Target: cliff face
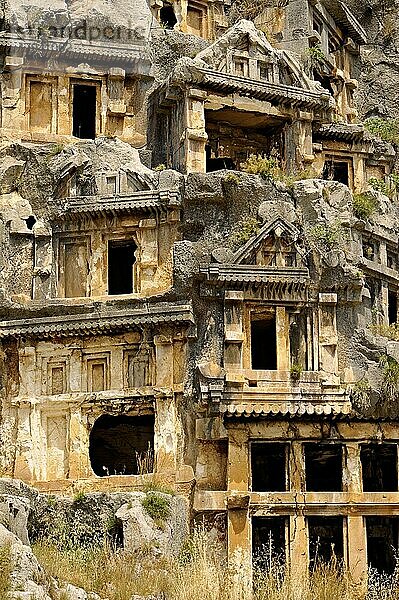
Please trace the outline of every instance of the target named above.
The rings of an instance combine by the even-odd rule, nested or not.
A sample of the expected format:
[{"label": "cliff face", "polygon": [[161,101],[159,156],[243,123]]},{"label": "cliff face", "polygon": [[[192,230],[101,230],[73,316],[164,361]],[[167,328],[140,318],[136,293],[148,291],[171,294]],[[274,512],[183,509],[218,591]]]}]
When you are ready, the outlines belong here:
[{"label": "cliff face", "polygon": [[356,96],[360,117],[365,118],[376,116],[388,118],[397,118],[399,114],[399,92],[398,88],[399,76],[399,30],[398,23],[399,3],[395,0],[384,0],[380,2],[373,0],[350,0],[348,4],[363,26],[367,33],[369,43],[361,48],[361,58],[356,75],[359,82],[359,86]]}]

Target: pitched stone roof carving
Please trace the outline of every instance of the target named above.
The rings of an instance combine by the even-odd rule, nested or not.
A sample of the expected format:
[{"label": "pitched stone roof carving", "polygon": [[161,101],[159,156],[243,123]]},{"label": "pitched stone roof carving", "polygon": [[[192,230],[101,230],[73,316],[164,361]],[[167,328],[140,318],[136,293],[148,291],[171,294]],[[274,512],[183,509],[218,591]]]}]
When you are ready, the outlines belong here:
[{"label": "pitched stone roof carving", "polygon": [[233,261],[234,264],[245,264],[245,260],[248,260],[251,253],[260,246],[263,240],[271,233],[279,230],[289,235],[294,241],[298,239],[299,235],[299,230],[293,225],[289,223],[280,217],[276,217],[274,220],[268,223],[264,224],[258,233],[250,238],[243,246],[236,251]]},{"label": "pitched stone roof carving", "polygon": [[[181,58],[169,78],[169,86],[192,83],[201,88],[216,90],[221,93],[229,94],[234,93],[278,104],[284,104],[308,108],[324,107],[326,109],[333,105],[334,101],[329,92],[318,83],[308,78],[303,69],[294,57],[286,51],[276,49],[271,46],[262,32],[258,31],[253,23],[249,21],[242,20],[230,29],[208,48],[200,52],[195,59]],[[248,39],[250,43],[261,49],[264,56],[269,57],[271,63],[278,67],[283,66],[290,74],[293,84],[289,84],[282,82],[277,74],[278,69],[273,70],[273,75],[270,80],[238,75],[232,72],[227,66],[227,54],[232,52],[235,45],[239,49],[243,39]]]},{"label": "pitched stone roof carving", "polygon": [[120,331],[128,331],[145,324],[157,324],[178,322],[193,323],[193,314],[191,304],[161,302],[156,304],[145,304],[138,308],[117,308],[102,307],[95,312],[84,314],[61,315],[45,317],[37,317],[0,322],[0,338],[25,336],[34,335],[40,338],[50,338],[54,336],[66,337],[78,335],[91,335],[97,333],[106,333]]},{"label": "pitched stone roof carving", "polygon": [[318,86],[315,82],[308,78],[303,68],[289,52],[274,48],[267,39],[264,33],[256,28],[253,22],[245,20],[241,20],[227,31],[210,46],[201,52],[196,56],[196,60],[201,61],[211,69],[222,73],[229,74],[226,57],[228,53],[235,49],[239,50],[244,40],[247,40],[251,50],[251,54],[256,54],[256,50],[274,62],[286,66],[289,70],[295,82],[295,86],[305,90],[312,91],[318,90]]},{"label": "pitched stone roof carving", "polygon": [[94,215],[103,213],[107,214],[130,213],[138,211],[155,211],[170,208],[178,207],[181,203],[181,199],[178,192],[167,190],[149,190],[145,191],[136,192],[126,195],[106,196],[94,196],[90,197],[86,196],[71,197],[64,199],[51,200],[50,203],[58,208],[57,219],[67,219],[71,214],[75,215],[80,214],[85,215],[90,214]]},{"label": "pitched stone roof carving", "polygon": [[367,43],[367,33],[346,4],[339,0],[320,0],[321,3],[325,8],[333,17],[337,23],[347,30],[351,37],[360,45]]}]

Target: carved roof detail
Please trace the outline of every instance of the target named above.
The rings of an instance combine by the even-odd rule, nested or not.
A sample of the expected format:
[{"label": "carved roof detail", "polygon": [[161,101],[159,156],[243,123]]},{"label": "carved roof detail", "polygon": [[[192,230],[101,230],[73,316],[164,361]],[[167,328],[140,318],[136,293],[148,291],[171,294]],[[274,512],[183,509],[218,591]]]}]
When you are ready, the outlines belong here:
[{"label": "carved roof detail", "polygon": [[193,323],[193,317],[191,304],[168,303],[163,302],[155,305],[145,305],[138,308],[123,309],[105,308],[101,311],[75,315],[63,315],[48,317],[38,317],[0,322],[0,338],[33,335],[44,338],[51,337],[55,335],[65,337],[80,335],[91,335],[97,333],[105,333],[119,331],[128,331],[134,329],[138,326],[148,324],[157,324],[179,322]]}]

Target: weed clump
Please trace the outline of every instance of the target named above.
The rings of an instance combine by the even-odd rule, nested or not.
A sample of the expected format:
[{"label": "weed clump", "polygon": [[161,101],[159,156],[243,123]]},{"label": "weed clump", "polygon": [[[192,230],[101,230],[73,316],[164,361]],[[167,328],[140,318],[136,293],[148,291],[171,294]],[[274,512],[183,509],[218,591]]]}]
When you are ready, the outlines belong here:
[{"label": "weed clump", "polygon": [[307,233],[307,236],[311,245],[317,249],[322,254],[324,254],[340,248],[347,238],[347,232],[340,222],[337,221],[333,223],[320,223],[310,228]]},{"label": "weed clump", "polygon": [[392,174],[385,178],[386,179],[371,177],[368,181],[368,183],[372,189],[381,193],[392,199],[396,195],[399,190],[399,175],[395,174]]},{"label": "weed clump", "polygon": [[368,220],[373,214],[377,208],[377,202],[375,198],[371,194],[367,193],[361,193],[359,194],[354,194],[353,199],[353,211],[356,217],[363,220]]},{"label": "weed clump", "polygon": [[158,526],[162,528],[165,522],[170,514],[170,500],[162,494],[157,492],[147,492],[145,496],[142,500],[142,507],[146,510],[147,514],[151,517]]},{"label": "weed clump", "polygon": [[278,160],[275,156],[263,157],[260,155],[251,154],[245,162],[241,164],[241,170],[249,174],[255,174],[259,175],[263,178],[272,180],[277,179],[280,169]]},{"label": "weed clump", "polygon": [[237,226],[231,235],[230,240],[233,250],[237,250],[241,246],[246,243],[249,239],[259,233],[260,227],[258,220],[254,217],[249,217],[239,222]]},{"label": "weed clump", "polygon": [[367,119],[364,123],[365,128],[372,134],[387,142],[395,144],[399,144],[399,121],[396,119],[386,119],[378,117],[372,117]]}]

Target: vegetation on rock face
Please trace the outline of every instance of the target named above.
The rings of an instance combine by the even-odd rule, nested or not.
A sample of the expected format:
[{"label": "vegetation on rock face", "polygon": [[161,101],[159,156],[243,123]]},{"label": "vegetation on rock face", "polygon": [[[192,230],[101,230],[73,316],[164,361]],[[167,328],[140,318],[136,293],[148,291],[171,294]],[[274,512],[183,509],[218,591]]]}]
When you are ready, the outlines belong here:
[{"label": "vegetation on rock face", "polygon": [[307,232],[307,237],[311,245],[317,249],[322,254],[324,254],[336,250],[338,250],[345,241],[347,237],[347,233],[342,224],[338,221],[331,223],[320,223],[309,228]]},{"label": "vegetation on rock face", "polygon": [[372,390],[369,381],[366,379],[361,379],[352,385],[351,394],[351,399],[354,407],[362,411],[369,409],[370,405],[371,395]]},{"label": "vegetation on rock face", "polygon": [[380,335],[394,341],[399,341],[399,323],[393,323],[389,325],[387,324],[375,324],[370,326],[370,331],[375,335]]},{"label": "vegetation on rock face", "polygon": [[230,237],[231,244],[234,250],[238,249],[238,248],[244,244],[253,236],[259,234],[260,226],[258,220],[254,217],[249,217],[239,222],[237,226]]},{"label": "vegetation on rock face", "polygon": [[152,491],[148,491],[142,501],[142,505],[150,517],[161,527],[170,514],[170,500],[163,494]]},{"label": "vegetation on rock face", "polygon": [[364,125],[369,132],[387,142],[395,144],[399,144],[399,121],[396,119],[386,119],[378,117],[373,117],[365,120]]},{"label": "vegetation on rock face", "polygon": [[245,172],[249,174],[256,174],[261,176],[265,179],[276,179],[280,171],[279,163],[277,158],[273,156],[265,157],[258,155],[253,154],[241,165],[241,169]]},{"label": "vegetation on rock face", "polygon": [[321,47],[322,46],[316,45],[318,46],[309,47],[307,51],[308,57],[308,61],[310,64],[310,66],[314,67],[321,63],[323,63],[326,59],[326,57]]},{"label": "vegetation on rock face", "polygon": [[395,174],[391,174],[384,179],[372,177],[368,180],[368,184],[376,191],[378,191],[392,199],[396,195],[399,190],[399,175]]},{"label": "vegetation on rock face", "polygon": [[399,389],[399,363],[390,355],[385,354],[380,357],[380,365],[383,369],[381,390],[384,400],[389,403],[395,402],[397,398]]},{"label": "vegetation on rock face", "polygon": [[6,545],[0,548],[0,598],[5,599],[6,595],[10,588],[10,579],[12,567],[11,566],[11,550],[9,545]]},{"label": "vegetation on rock face", "polygon": [[314,169],[310,168],[308,169],[298,170],[292,173],[291,172],[287,172],[282,168],[278,159],[276,156],[271,155],[267,157],[260,155],[251,154],[247,160],[241,164],[241,170],[246,173],[254,175],[259,175],[264,179],[269,181],[280,182],[287,186],[289,188],[297,181],[315,178],[317,175]]},{"label": "vegetation on rock face", "polygon": [[368,220],[373,214],[376,211],[378,204],[375,198],[371,194],[367,193],[363,193],[359,194],[353,194],[353,210],[356,217],[363,220]]}]

